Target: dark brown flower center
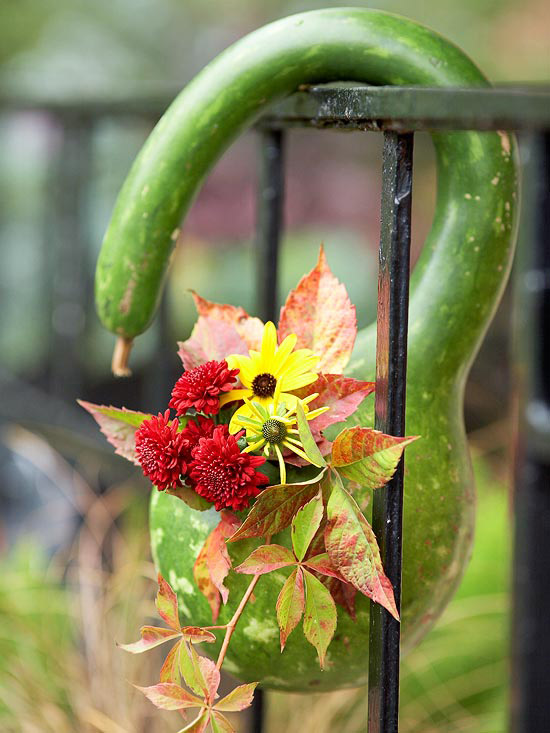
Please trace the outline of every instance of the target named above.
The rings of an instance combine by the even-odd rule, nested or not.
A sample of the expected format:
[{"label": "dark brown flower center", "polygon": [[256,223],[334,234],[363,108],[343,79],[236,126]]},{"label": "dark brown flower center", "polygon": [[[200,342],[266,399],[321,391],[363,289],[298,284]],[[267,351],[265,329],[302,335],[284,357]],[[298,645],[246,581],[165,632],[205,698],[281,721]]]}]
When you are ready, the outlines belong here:
[{"label": "dark brown flower center", "polygon": [[252,390],[254,394],[259,397],[273,397],[276,389],[277,381],[275,377],[268,373],[262,373],[255,377],[252,383]]},{"label": "dark brown flower center", "polygon": [[266,441],[272,444],[278,444],[283,441],[287,434],[287,429],[284,423],[276,419],[269,419],[262,425],[262,434]]}]

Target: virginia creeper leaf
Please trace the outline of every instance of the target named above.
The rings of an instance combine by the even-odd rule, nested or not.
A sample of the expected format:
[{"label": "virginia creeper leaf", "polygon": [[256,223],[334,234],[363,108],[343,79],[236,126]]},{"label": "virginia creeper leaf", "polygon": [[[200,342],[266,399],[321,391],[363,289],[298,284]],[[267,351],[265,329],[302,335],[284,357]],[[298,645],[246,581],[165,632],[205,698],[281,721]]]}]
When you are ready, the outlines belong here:
[{"label": "virginia creeper leaf", "polygon": [[241,711],[249,707],[252,703],[255,689],[258,683],[254,681],[254,683],[243,684],[235,688],[226,696],[218,702],[216,704],[214,709],[227,712],[236,712]]},{"label": "virginia creeper leaf", "polygon": [[244,522],[234,534],[229,538],[230,542],[246,538],[272,536],[289,526],[296,511],[315,496],[319,489],[319,483],[324,471],[311,480],[300,483],[279,485],[266,488],[259,496]]},{"label": "virginia creeper leaf", "polygon": [[308,460],[314,465],[318,467],[326,466],[326,462],[321,454],[313,436],[304,412],[301,402],[297,400],[296,405],[296,410],[297,424],[300,440]]},{"label": "virginia creeper leaf", "polygon": [[165,490],[165,493],[169,494],[183,501],[191,508],[198,511],[204,511],[211,508],[212,504],[198,494],[188,486],[180,486],[182,487],[169,488]]},{"label": "virginia creeper leaf", "polygon": [[301,279],[296,289],[291,291],[281,311],[278,332],[280,341],[290,334],[295,333],[298,337],[297,347],[311,349],[321,357],[318,366],[320,372],[327,372],[341,373],[347,364],[351,355],[357,331],[355,307],[351,304],[345,288],[332,273],[327,264],[323,246],[321,246],[317,266]]},{"label": "virginia creeper leaf", "polygon": [[355,501],[343,487],[339,479],[335,477],[327,507],[328,520],[325,532],[325,542],[328,554],[334,565],[344,578],[362,593],[383,606],[398,620],[399,616],[395,603],[393,588],[383,569],[377,541],[372,529]]},{"label": "virginia creeper leaf", "polygon": [[183,643],[181,639],[171,649],[164,662],[160,671],[160,683],[169,683],[180,684],[181,680],[180,661],[180,653],[182,650]]},{"label": "virginia creeper leaf", "polygon": [[304,634],[306,638],[317,650],[321,669],[324,669],[325,663],[326,651],[334,634],[337,622],[337,613],[335,604],[328,590],[316,577],[306,570],[303,570],[305,591]]},{"label": "virginia creeper leaf", "polygon": [[331,464],[338,469],[339,473],[349,479],[369,488],[375,489],[385,485],[393,475],[405,447],[416,440],[418,436],[402,437],[396,437],[390,436],[373,429],[357,426],[343,430],[333,442]]},{"label": "virginia creeper leaf", "polygon": [[189,339],[184,342],[178,342],[179,349],[178,353],[186,371],[212,360],[222,361],[229,354],[241,354],[248,355],[248,348],[234,326],[224,321],[202,316],[199,316]]},{"label": "virginia creeper leaf", "polygon": [[317,531],[323,518],[324,507],[320,490],[317,495],[298,510],[292,520],[291,531],[292,543],[295,555],[300,561],[304,558],[309,546]]},{"label": "virginia creeper leaf", "polygon": [[157,685],[146,687],[142,687],[135,685],[135,687],[145,694],[150,701],[159,708],[169,710],[178,710],[193,707],[203,707],[203,700],[193,695],[178,685],[173,683],[158,683]]},{"label": "virginia creeper leaf", "polygon": [[179,661],[180,674],[187,686],[198,695],[205,695],[205,689],[206,685],[199,662],[200,658],[192,644],[182,641],[180,646]]},{"label": "virginia creeper leaf", "polygon": [[159,614],[170,627],[180,633],[180,626],[178,610],[178,604],[177,597],[170,585],[159,572],[158,577],[158,590],[155,604]]},{"label": "virginia creeper leaf", "polygon": [[329,555],[325,552],[309,558],[303,562],[303,565],[312,570],[318,573],[336,578],[340,580],[344,580],[341,574],[337,570],[330,559]]},{"label": "virginia creeper leaf", "polygon": [[122,456],[136,465],[140,465],[135,453],[135,433],[145,419],[150,419],[152,415],[123,408],[118,408],[111,406],[97,405],[80,400],[76,401],[93,416],[106,438],[114,447],[116,453]]},{"label": "virginia creeper leaf", "polygon": [[199,643],[206,642],[211,643],[216,641],[216,636],[208,630],[200,627],[189,626],[181,627],[181,633],[186,640],[192,643]]},{"label": "virginia creeper leaf", "polygon": [[197,654],[197,661],[201,676],[200,681],[204,694],[211,704],[215,700],[220,682],[220,672],[215,663],[207,657],[199,656]]},{"label": "virginia creeper leaf", "polygon": [[210,715],[208,710],[204,710],[199,713],[198,717],[178,732],[179,733],[204,733],[207,727],[210,720]]},{"label": "virginia creeper leaf", "polygon": [[127,644],[117,644],[118,647],[131,653],[142,653],[172,639],[178,638],[180,635],[179,631],[151,626],[144,626],[139,630],[142,637],[138,642]]},{"label": "virginia creeper leaf", "polygon": [[300,621],[304,610],[305,604],[304,584],[302,568],[298,566],[286,580],[279,594],[276,604],[277,619],[280,630],[280,636],[281,652],[283,651],[288,637]]},{"label": "virginia creeper leaf", "polygon": [[356,619],[355,599],[357,592],[356,588],[347,582],[333,577],[323,576],[322,579],[323,584],[327,587],[336,604],[338,604],[344,608],[351,618],[355,621]]},{"label": "virginia creeper leaf", "polygon": [[212,729],[212,733],[236,733],[235,729],[230,723],[226,717],[221,713],[213,710],[211,715],[210,722]]},{"label": "virginia creeper leaf", "polygon": [[199,316],[203,316],[222,321],[233,326],[248,348],[260,351],[264,324],[259,318],[249,316],[247,312],[241,307],[225,304],[219,304],[206,300],[193,291],[191,291]]},{"label": "virginia creeper leaf", "polygon": [[285,547],[275,544],[259,546],[234,570],[239,573],[255,575],[256,574],[265,574],[271,572],[280,568],[295,564],[296,560],[293,553]]}]

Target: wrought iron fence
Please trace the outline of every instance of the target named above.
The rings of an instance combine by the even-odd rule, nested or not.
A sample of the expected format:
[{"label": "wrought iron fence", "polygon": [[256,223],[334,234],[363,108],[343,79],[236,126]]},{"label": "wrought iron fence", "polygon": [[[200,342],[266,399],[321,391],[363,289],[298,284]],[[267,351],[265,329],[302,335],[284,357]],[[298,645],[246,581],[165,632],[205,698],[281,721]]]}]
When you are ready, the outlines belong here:
[{"label": "wrought iron fence", "polygon": [[[376,427],[395,435],[404,435],[413,141],[415,130],[503,130],[519,132],[523,162],[523,233],[517,271],[517,318],[521,325],[521,338],[516,352],[521,378],[518,388],[520,408],[514,500],[515,530],[513,651],[512,655],[511,728],[515,733],[545,732],[550,718],[550,628],[550,593],[547,589],[550,567],[550,94],[537,88],[447,89],[364,87],[353,88],[321,87],[298,92],[258,121],[261,166],[258,195],[257,268],[258,311],[266,319],[275,316],[279,246],[281,241],[284,188],[284,153],[286,132],[290,127],[342,128],[383,132],[384,137],[377,343]],[[3,110],[42,109],[56,120],[62,135],[54,203],[64,214],[65,228],[56,258],[64,267],[54,288],[52,306],[70,314],[72,304],[90,303],[89,290],[82,268],[84,257],[81,206],[86,185],[92,129],[99,118],[130,115],[154,121],[162,112],[171,95],[157,99],[119,99],[114,101],[67,104],[3,99]],[[381,607],[372,604],[369,664],[369,733],[396,733],[398,728],[400,626]],[[403,464],[390,484],[374,496],[373,527],[379,541],[384,565],[400,606],[403,485]],[[51,349],[61,357],[53,360],[51,379],[54,395],[80,390],[75,345],[69,332],[53,331]],[[255,710],[254,731],[262,731],[263,708],[260,695]]]}]

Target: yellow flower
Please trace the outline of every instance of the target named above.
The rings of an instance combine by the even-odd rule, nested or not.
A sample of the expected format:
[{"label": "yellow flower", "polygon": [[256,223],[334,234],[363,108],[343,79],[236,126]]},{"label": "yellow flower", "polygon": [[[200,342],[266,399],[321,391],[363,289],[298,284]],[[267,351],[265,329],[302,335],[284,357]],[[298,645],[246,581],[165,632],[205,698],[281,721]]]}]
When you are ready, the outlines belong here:
[{"label": "yellow flower", "polygon": [[[220,407],[233,401],[249,398],[260,404],[267,404],[272,401],[277,391],[281,402],[285,402],[288,408],[298,399],[289,393],[317,380],[318,376],[313,370],[320,359],[309,349],[300,349],[293,351],[298,338],[294,333],[286,337],[281,344],[277,346],[277,334],[273,322],[267,322],[264,327],[260,352],[250,350],[249,356],[237,355],[230,355],[226,359],[230,368],[240,370],[239,377],[244,389],[235,389],[224,394],[220,401]],[[250,413],[250,408],[243,406],[236,412]]]},{"label": "yellow flower", "polygon": [[304,450],[297,427],[297,401],[301,402],[307,420],[311,420],[328,410],[330,407],[323,407],[307,412],[307,404],[319,396],[315,393],[302,400],[294,399],[293,406],[288,408],[276,392],[272,401],[262,404],[244,397],[246,412],[235,413],[230,423],[229,431],[235,433],[244,428],[246,432],[246,439],[249,444],[243,452],[263,451],[266,456],[270,457],[272,453],[277,457],[279,464],[281,485],[286,482],[286,468],[282,452],[282,447],[292,451],[307,461],[311,462]]}]

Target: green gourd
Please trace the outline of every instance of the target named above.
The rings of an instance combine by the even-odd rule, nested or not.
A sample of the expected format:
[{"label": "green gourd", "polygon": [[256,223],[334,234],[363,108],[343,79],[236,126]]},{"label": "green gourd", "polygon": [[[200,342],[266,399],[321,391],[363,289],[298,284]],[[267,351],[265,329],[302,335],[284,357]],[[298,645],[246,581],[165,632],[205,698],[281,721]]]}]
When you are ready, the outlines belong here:
[{"label": "green gourd", "polygon": [[[436,620],[457,587],[472,547],[475,493],[463,422],[463,391],[468,370],[501,296],[513,255],[516,213],[516,170],[513,141],[506,133],[451,132],[432,135],[437,157],[437,203],[433,225],[411,281],[406,433],[423,436],[406,451],[402,628],[403,651],[418,642]],[[303,85],[341,80],[387,85],[488,86],[484,76],[460,50],[434,32],[401,17],[365,8],[334,8],[287,17],[251,33],[218,56],[179,95],[153,131],[134,164],[117,201],[98,262],[96,289],[98,310],[103,323],[122,338],[123,351],[152,319],[180,222],[209,170],[233,140],[271,105]],[[335,639],[329,648],[328,668],[320,673],[313,648],[307,643],[299,629],[293,632],[281,656],[274,607],[285,574],[282,570],[261,580],[235,631],[225,667],[242,680],[262,680],[266,687],[298,691],[325,690],[365,683],[367,674],[369,599],[359,598],[355,623],[340,609]],[[182,616],[196,624],[211,624],[209,608],[193,583],[192,566],[205,537],[218,521],[216,511],[197,513],[173,497],[153,491],[151,510],[152,553],[160,570],[178,592]],[[375,324],[360,333],[347,374],[363,380],[375,378]],[[227,582],[231,595],[219,618],[226,623],[243,593],[248,578],[231,573]],[[246,541],[230,546],[235,562],[243,558],[255,544]],[[348,423],[367,422],[368,399]],[[289,542],[285,533],[274,541]]]}]

